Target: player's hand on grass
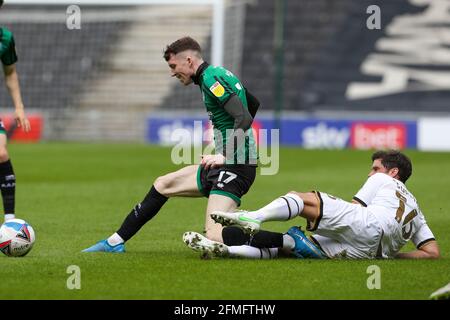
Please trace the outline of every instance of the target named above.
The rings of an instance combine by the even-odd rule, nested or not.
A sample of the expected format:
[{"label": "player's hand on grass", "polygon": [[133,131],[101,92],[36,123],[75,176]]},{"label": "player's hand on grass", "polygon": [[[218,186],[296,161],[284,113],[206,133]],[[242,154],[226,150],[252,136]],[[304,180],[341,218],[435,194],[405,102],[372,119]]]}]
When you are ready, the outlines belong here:
[{"label": "player's hand on grass", "polygon": [[202,155],[201,164],[206,169],[219,167],[225,164],[225,158],[223,155],[219,154],[215,155]]},{"label": "player's hand on grass", "polygon": [[18,126],[19,127],[21,127],[23,131],[28,132],[31,130],[31,126],[29,121],[25,115],[25,113],[23,109],[16,109],[15,112],[15,119]]}]

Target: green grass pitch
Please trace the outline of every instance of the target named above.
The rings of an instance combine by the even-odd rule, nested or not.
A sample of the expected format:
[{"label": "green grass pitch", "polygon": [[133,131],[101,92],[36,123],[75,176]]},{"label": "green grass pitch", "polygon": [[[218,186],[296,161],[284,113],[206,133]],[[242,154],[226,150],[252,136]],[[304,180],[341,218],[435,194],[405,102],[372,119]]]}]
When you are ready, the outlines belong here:
[{"label": "green grass pitch", "polygon": [[[189,250],[181,240],[184,231],[203,231],[205,199],[171,198],[157,216],[126,244],[127,254],[88,254],[79,252],[115,231],[133,206],[144,197],[157,176],[179,168],[170,161],[171,149],[139,144],[74,144],[45,143],[36,145],[10,144],[9,149],[17,177],[17,216],[28,221],[35,228],[37,240],[31,252],[24,258],[11,258],[1,255],[0,299],[262,299],[427,299],[430,294],[450,281],[450,232],[450,153],[421,153],[414,151],[405,152],[412,158],[414,170],[408,186],[416,197],[440,245],[442,259],[435,261],[381,261],[377,260],[351,261],[318,261],[289,259],[267,260],[221,259],[201,260],[196,252]],[[364,182],[369,171],[371,151],[311,151],[282,147],[280,154],[280,170],[276,176],[258,176],[251,190],[243,199],[242,208],[258,208],[290,190],[306,191],[318,189],[349,200]],[[367,268],[372,265],[380,266],[381,273],[381,289],[368,290],[367,285]],[[77,265],[81,272],[81,289],[69,290],[67,267]],[[295,224],[305,225],[304,220],[298,219],[287,222],[267,223],[264,228],[283,232]]]}]

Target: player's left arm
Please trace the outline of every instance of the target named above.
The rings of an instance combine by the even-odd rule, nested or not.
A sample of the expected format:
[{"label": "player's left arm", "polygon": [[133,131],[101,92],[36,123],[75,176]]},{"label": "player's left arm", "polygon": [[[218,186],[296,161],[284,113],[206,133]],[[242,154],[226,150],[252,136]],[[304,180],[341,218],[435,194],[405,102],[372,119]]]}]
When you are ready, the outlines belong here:
[{"label": "player's left arm", "polygon": [[[210,167],[217,167],[222,165],[229,161],[232,162],[234,158],[234,151],[238,149],[245,141],[245,133],[251,126],[253,119],[247,108],[245,108],[242,102],[236,94],[232,94],[223,107],[228,114],[233,117],[234,121],[233,133],[228,138],[227,143],[223,150],[223,154],[204,156],[202,158],[202,163],[206,168]],[[234,141],[238,141],[235,146]]]},{"label": "player's left arm", "polygon": [[10,65],[3,65],[4,76],[5,78],[5,83],[8,90],[12,99],[15,109],[15,118],[19,127],[21,127],[26,132],[30,131],[31,127],[29,122],[25,114],[23,100],[22,102],[21,92],[20,88],[18,75],[15,63]]},{"label": "player's left arm", "polygon": [[405,259],[438,259],[440,256],[440,252],[439,247],[431,230],[427,224],[423,215],[421,213],[419,216],[415,217],[412,223],[416,224],[418,228],[416,232],[413,235],[411,239],[417,249],[413,251],[401,253],[397,254],[396,258]]},{"label": "player's left arm", "polygon": [[[232,163],[234,160],[235,151],[240,149],[245,142],[246,131],[251,128],[253,120],[252,114],[256,114],[260,102],[252,95],[238,82],[233,86],[227,77],[233,76],[227,72],[221,76],[208,77],[204,79],[206,87],[209,88],[209,94],[215,97],[217,101],[234,120],[233,129],[232,133],[227,132],[227,143],[223,147],[221,154],[211,155],[206,155],[202,157],[202,164],[205,168],[222,166],[226,163]],[[240,97],[241,90],[245,90],[246,97],[249,97],[252,104],[252,109],[247,108],[249,100],[245,106]]]},{"label": "player's left arm", "polygon": [[[224,108],[227,113],[234,118],[234,131],[232,135],[228,138],[227,144],[224,149],[224,155],[226,158],[226,160],[232,161],[234,156],[234,151],[238,149],[245,140],[245,132],[250,129],[253,121],[253,118],[249,112],[247,108],[245,108],[242,102],[236,94],[233,94],[227,102],[225,103]],[[237,140],[237,145],[233,145],[236,138]]]},{"label": "player's left arm", "polygon": [[424,244],[415,250],[410,252],[400,253],[397,254],[396,258],[403,259],[436,259],[440,258],[440,252],[439,247],[436,240],[432,240]]}]

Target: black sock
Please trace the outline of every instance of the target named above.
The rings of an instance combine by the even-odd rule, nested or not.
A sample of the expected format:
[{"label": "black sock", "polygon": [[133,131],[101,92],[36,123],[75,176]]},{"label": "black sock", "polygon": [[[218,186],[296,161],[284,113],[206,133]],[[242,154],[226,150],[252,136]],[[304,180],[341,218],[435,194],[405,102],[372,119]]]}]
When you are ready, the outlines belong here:
[{"label": "black sock", "polygon": [[151,190],[147,194],[142,202],[138,204],[134,208],[125,219],[120,228],[117,232],[124,241],[128,240],[138,232],[142,226],[156,215],[167,200],[169,198],[161,194],[152,186]]},{"label": "black sock", "polygon": [[240,227],[234,226],[227,226],[222,231],[222,237],[225,245],[232,246],[249,245],[258,248],[283,248],[283,234],[281,233],[261,230],[252,237],[245,233]]},{"label": "black sock", "polygon": [[237,246],[249,244],[248,243],[250,239],[250,236],[244,233],[244,232],[241,228],[234,226],[229,226],[222,229],[222,237],[225,245],[232,246]]},{"label": "black sock", "polygon": [[15,214],[15,187],[16,181],[12,165],[10,160],[6,161],[7,162],[0,163],[0,186],[1,194],[3,199],[4,213],[7,214]]},{"label": "black sock", "polygon": [[249,245],[257,248],[282,248],[283,246],[283,234],[281,233],[261,230],[255,234],[251,239],[249,243]]}]

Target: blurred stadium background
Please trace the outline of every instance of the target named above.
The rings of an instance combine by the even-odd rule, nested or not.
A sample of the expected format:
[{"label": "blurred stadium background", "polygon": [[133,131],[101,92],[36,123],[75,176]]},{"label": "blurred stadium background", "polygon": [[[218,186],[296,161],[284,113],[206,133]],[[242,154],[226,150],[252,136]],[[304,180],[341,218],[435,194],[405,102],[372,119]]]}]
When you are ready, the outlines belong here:
[{"label": "blurred stadium background", "polygon": [[[5,121],[12,141],[51,142],[35,144],[12,143],[9,148],[17,174],[17,215],[31,223],[37,234],[36,246],[24,260],[1,257],[0,299],[339,299],[427,299],[432,292],[448,283],[450,245],[448,227],[450,152],[421,152],[450,150],[450,0],[106,0],[6,0],[0,12],[0,25],[8,27],[15,35],[19,60],[17,64],[26,108],[34,130],[27,135],[12,126],[12,104],[4,85],[0,84],[0,118]],[[366,269],[373,261],[304,261],[293,259],[263,261],[243,260],[200,260],[180,239],[184,231],[203,231],[205,199],[174,199],[127,244],[128,254],[121,256],[85,255],[79,252],[114,231],[134,204],[141,200],[156,177],[180,167],[169,159],[174,148],[148,145],[169,145],[177,143],[176,128],[188,133],[199,130],[193,120],[202,120],[202,129],[209,128],[200,93],[196,86],[184,87],[170,75],[162,54],[166,45],[186,34],[198,39],[209,62],[221,64],[235,73],[260,100],[262,105],[253,125],[255,129],[280,128],[280,155],[280,169],[276,177],[260,175],[245,199],[244,208],[257,208],[289,190],[323,190],[349,200],[365,180],[371,152],[353,149],[395,148],[406,149],[413,160],[415,173],[408,185],[419,200],[422,209],[441,247],[442,259],[434,261],[376,261],[382,269],[382,290],[368,290]],[[78,265],[82,271],[82,290],[68,290],[67,266]],[[375,12],[366,13],[371,5],[380,7],[381,29],[367,29],[367,21]],[[75,21],[72,3],[81,8],[80,29],[67,28]],[[286,232],[287,222],[269,223],[270,230]]]},{"label": "blurred stadium background", "polygon": [[[221,64],[235,73],[262,102],[261,111],[255,122],[255,128],[281,128],[281,144],[310,148],[348,148],[365,149],[385,147],[431,150],[450,150],[450,23],[450,0],[263,0],[133,1],[74,1],[81,10],[80,29],[69,29],[66,24],[71,15],[67,10],[72,1],[9,0],[0,12],[0,23],[14,32],[19,59],[18,67],[25,105],[34,125],[34,133],[27,137],[18,132],[16,139],[55,141],[132,141],[171,144],[170,132],[179,127],[193,129],[192,119],[207,120],[197,86],[182,87],[176,79],[171,78],[162,54],[164,47],[179,37],[190,35],[200,41],[208,61]],[[366,24],[373,12],[367,9],[376,4],[381,10],[381,29],[369,29]],[[3,114],[12,105],[3,85],[0,89],[0,103]]]}]

